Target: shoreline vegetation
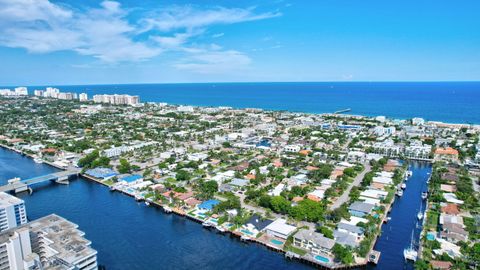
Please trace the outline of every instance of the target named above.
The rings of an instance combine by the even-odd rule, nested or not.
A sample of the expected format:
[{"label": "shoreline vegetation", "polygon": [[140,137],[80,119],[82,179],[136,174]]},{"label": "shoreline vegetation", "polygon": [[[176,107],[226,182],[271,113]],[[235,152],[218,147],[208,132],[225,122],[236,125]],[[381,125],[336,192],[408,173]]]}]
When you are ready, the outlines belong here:
[{"label": "shoreline vegetation", "polygon": [[[228,232],[242,240],[254,242],[283,253],[288,258],[294,258],[327,269],[347,269],[364,266],[369,262],[377,262],[380,255],[372,251],[384,223],[388,222],[387,216],[408,175],[408,160],[426,161],[434,164],[434,175],[438,164],[470,165],[460,173],[467,179],[456,187],[463,192],[466,181],[472,185],[478,156],[477,150],[479,127],[465,124],[449,124],[414,118],[410,120],[394,120],[383,117],[368,117],[351,115],[294,113],[256,109],[235,109],[228,107],[207,107],[177,106],[161,103],[150,103],[126,106],[41,98],[0,99],[0,146],[23,154],[57,168],[81,170],[81,176],[142,201],[201,223],[222,233]],[[436,256],[431,254],[422,234],[422,242],[416,267],[438,261],[448,262],[442,253]],[[464,204],[472,217],[477,214],[478,200]],[[462,248],[475,247],[477,238],[473,242],[461,244]],[[425,221],[435,224],[428,209]],[[467,225],[470,236],[474,236],[473,225]],[[467,261],[473,260],[478,254],[472,253]],[[445,199],[438,199],[437,210]]]}]

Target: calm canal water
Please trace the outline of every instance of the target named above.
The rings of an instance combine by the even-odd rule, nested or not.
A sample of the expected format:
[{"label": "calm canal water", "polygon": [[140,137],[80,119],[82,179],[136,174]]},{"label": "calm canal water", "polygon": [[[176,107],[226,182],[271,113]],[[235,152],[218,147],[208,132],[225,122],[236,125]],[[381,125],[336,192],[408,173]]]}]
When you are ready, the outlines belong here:
[{"label": "calm canal water", "polygon": [[[18,194],[26,203],[28,218],[33,220],[51,213],[56,213],[78,224],[80,228],[92,242],[92,246],[98,251],[98,262],[109,270],[114,269],[312,269],[307,265],[294,261],[285,260],[283,255],[269,250],[259,245],[242,243],[234,238],[205,229],[201,225],[181,217],[166,214],[153,207],[147,207],[142,203],[138,203],[132,198],[117,192],[111,192],[104,186],[78,178],[67,185],[48,183],[35,186],[33,194]],[[411,231],[415,228],[416,214],[421,203],[420,195],[430,167],[418,164],[412,165],[413,177],[409,180],[404,196],[396,202],[391,214],[392,220],[383,227],[383,233],[375,248],[383,253],[380,262],[376,269],[413,269],[412,265],[404,264],[402,252],[409,242]],[[47,174],[57,170],[47,165],[34,163],[31,159],[0,147],[0,184],[4,184],[9,178],[18,177],[25,178]]]},{"label": "calm canal water", "polygon": [[423,212],[425,208],[425,201],[422,200],[421,193],[427,190],[426,182],[430,175],[432,168],[430,164],[421,162],[415,162],[410,164],[409,168],[413,173],[406,183],[407,186],[402,197],[397,197],[395,201],[390,214],[391,220],[382,226],[382,233],[376,244],[374,249],[382,252],[379,263],[375,269],[414,269],[412,262],[406,263],[403,256],[403,250],[411,245],[412,231],[414,240],[417,244],[420,236],[421,228],[421,221],[418,221],[417,214],[421,208]]}]

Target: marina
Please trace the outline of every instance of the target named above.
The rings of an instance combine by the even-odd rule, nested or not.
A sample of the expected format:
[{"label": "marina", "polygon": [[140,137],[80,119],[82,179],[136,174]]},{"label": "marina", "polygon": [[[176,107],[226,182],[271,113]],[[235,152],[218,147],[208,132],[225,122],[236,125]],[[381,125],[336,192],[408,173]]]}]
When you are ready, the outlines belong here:
[{"label": "marina", "polygon": [[[421,197],[432,168],[431,164],[424,162],[413,162],[409,165],[409,169],[414,173],[408,178],[408,186],[403,192],[403,196],[397,197],[392,205],[389,216],[391,220],[383,225],[381,234],[376,243],[374,249],[381,252],[381,256],[376,267],[370,269],[414,269],[412,259],[416,258],[418,251],[418,244],[420,236],[422,223],[418,218],[420,212],[423,216],[422,209],[425,209],[425,202]],[[410,237],[405,237],[405,235],[410,235]]]}]

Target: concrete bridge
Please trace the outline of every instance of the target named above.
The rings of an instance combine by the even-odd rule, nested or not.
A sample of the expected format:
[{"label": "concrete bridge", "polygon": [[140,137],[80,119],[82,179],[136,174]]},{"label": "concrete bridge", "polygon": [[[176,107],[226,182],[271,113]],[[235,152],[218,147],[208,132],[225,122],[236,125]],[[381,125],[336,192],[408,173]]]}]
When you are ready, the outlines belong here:
[{"label": "concrete bridge", "polygon": [[67,170],[46,175],[22,180],[20,178],[16,178],[9,180],[7,184],[0,187],[0,192],[6,192],[13,191],[16,193],[25,191],[29,190],[31,185],[49,181],[54,181],[58,183],[64,184],[68,184],[68,179],[73,176],[77,176],[80,172],[76,170]]}]

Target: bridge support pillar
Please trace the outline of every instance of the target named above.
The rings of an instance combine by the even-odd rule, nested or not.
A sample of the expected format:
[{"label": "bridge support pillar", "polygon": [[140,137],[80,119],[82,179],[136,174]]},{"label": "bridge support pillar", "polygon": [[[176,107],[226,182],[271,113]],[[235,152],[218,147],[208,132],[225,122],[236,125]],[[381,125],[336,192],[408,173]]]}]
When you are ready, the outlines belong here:
[{"label": "bridge support pillar", "polygon": [[29,189],[27,185],[19,187],[14,190],[15,193],[19,193],[21,192],[28,191]]},{"label": "bridge support pillar", "polygon": [[68,177],[69,176],[64,176],[66,177],[61,177],[56,180],[56,183],[63,184],[69,184]]}]

